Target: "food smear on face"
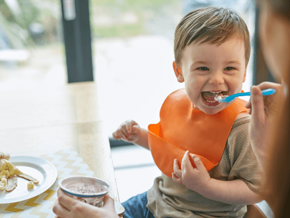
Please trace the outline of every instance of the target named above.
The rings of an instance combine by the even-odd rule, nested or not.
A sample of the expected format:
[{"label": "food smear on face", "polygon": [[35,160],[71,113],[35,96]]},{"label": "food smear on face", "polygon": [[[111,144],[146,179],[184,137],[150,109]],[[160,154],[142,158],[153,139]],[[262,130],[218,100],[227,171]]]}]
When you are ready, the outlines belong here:
[{"label": "food smear on face", "polygon": [[101,184],[100,184],[93,180],[89,180],[85,179],[87,180],[81,180],[73,182],[70,183],[65,186],[66,188],[75,193],[84,194],[95,194],[103,192],[105,192],[108,190],[107,187]]}]

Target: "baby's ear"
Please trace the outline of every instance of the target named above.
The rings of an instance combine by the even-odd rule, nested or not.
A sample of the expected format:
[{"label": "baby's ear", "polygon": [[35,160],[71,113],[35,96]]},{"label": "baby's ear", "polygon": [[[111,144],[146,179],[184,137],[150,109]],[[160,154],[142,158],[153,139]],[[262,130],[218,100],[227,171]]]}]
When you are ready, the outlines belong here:
[{"label": "baby's ear", "polygon": [[246,69],[243,76],[243,81],[244,83],[246,79],[247,69]]},{"label": "baby's ear", "polygon": [[183,76],[181,67],[174,61],[173,63],[173,67],[175,74],[176,77],[179,83],[180,81],[180,83],[184,82],[184,78]]}]

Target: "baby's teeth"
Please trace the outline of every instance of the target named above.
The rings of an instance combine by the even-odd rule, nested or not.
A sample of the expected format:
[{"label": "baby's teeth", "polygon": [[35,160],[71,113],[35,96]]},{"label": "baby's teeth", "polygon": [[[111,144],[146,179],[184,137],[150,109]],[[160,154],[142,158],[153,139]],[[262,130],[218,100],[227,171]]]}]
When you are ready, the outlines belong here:
[{"label": "baby's teeth", "polygon": [[213,98],[217,101],[219,101],[223,99],[221,96],[216,96]]}]

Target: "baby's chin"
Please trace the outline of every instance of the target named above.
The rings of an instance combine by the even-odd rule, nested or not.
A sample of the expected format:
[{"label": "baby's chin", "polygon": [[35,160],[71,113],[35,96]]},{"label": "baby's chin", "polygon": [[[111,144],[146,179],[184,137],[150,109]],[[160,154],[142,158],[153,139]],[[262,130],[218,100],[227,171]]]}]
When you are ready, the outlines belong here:
[{"label": "baby's chin", "polygon": [[198,107],[198,109],[206,114],[211,115],[212,115],[216,114],[220,112],[226,108],[227,108],[227,105],[224,103],[223,103],[220,105],[212,107],[206,106]]}]

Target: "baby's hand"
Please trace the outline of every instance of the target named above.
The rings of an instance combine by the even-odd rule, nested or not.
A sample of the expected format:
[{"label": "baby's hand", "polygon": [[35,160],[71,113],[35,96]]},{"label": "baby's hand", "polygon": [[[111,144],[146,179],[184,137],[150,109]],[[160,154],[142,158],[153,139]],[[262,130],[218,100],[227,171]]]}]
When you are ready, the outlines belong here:
[{"label": "baby's hand", "polygon": [[192,156],[194,163],[196,166],[196,168],[193,167],[190,161],[189,153],[190,152],[186,151],[183,157],[181,165],[181,169],[179,168],[178,161],[176,158],[174,161],[174,165],[173,167],[174,173],[172,173],[172,179],[177,183],[182,184],[188,188],[199,193],[206,189],[207,184],[210,179],[211,179],[210,176],[202,162],[198,157],[194,155]]},{"label": "baby's hand", "polygon": [[112,134],[115,139],[119,140],[123,139],[122,140],[135,143],[135,142],[139,140],[141,136],[141,129],[139,125],[134,121],[132,120],[128,120],[121,124],[117,130]]}]

